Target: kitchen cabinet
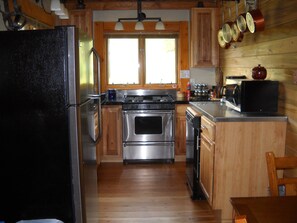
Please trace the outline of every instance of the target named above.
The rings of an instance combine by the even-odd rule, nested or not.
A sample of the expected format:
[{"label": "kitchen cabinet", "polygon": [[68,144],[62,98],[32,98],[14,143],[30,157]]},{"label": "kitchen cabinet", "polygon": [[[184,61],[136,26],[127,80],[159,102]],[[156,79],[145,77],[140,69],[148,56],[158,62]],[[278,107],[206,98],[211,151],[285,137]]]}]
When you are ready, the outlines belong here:
[{"label": "kitchen cabinet", "polygon": [[186,155],[186,114],[185,116],[186,109],[188,106],[188,104],[177,104],[175,108],[176,113],[175,114],[175,155],[179,156],[180,155]]},{"label": "kitchen cabinet", "polygon": [[101,161],[122,161],[122,106],[120,105],[103,105],[102,108],[102,152]]},{"label": "kitchen cabinet", "polygon": [[93,37],[93,23],[92,10],[88,9],[83,9],[85,10],[70,10],[69,13],[69,19],[59,21],[61,22],[61,25],[76,25],[76,27],[77,27],[85,33],[86,33],[90,36]]},{"label": "kitchen cabinet", "polygon": [[212,203],[213,192],[212,189],[213,185],[214,169],[213,171],[214,165],[214,152],[215,144],[214,142],[215,124],[203,117],[201,119],[201,131],[200,158],[200,164],[201,168],[200,175],[200,184],[203,191],[209,203]]},{"label": "kitchen cabinet", "polygon": [[269,184],[266,166],[265,153],[272,150],[278,156],[283,156],[285,149],[286,127],[286,121],[275,120],[271,119],[263,120],[259,119],[250,121],[248,120],[230,121],[226,120],[222,121],[215,121],[211,120],[206,116],[202,114],[201,121],[201,142],[200,175],[200,183],[209,203],[213,209],[220,209],[222,214],[222,222],[232,222],[232,207],[230,201],[230,197],[242,197],[269,196]]},{"label": "kitchen cabinet", "polygon": [[219,63],[219,46],[217,42],[217,31],[219,30],[218,9],[216,8],[191,8],[191,25],[190,32],[191,30],[190,39],[190,46],[191,44],[190,53],[190,63],[191,67],[197,68],[202,67],[217,67]]}]

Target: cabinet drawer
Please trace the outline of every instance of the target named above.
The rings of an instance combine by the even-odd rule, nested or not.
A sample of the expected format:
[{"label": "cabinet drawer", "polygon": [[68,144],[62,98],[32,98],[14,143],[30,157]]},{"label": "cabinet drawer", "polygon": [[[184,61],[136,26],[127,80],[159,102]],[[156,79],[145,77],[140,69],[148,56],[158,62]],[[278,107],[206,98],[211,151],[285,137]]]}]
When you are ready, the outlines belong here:
[{"label": "cabinet drawer", "polygon": [[215,123],[214,123],[204,116],[202,116],[201,119],[201,129],[204,135],[205,136],[210,139],[210,140],[215,141]]}]

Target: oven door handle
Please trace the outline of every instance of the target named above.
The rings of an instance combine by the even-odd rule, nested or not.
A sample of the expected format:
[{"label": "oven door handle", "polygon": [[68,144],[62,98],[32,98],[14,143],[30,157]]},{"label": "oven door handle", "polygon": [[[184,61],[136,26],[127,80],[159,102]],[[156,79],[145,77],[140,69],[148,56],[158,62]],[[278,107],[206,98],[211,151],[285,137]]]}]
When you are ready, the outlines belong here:
[{"label": "oven door handle", "polygon": [[158,146],[169,145],[173,145],[174,143],[174,141],[169,141],[171,142],[123,142],[123,145],[124,147],[129,146],[138,146],[151,145]]},{"label": "oven door handle", "polygon": [[125,114],[173,114],[174,112],[174,110],[123,110],[125,111],[121,111]]}]

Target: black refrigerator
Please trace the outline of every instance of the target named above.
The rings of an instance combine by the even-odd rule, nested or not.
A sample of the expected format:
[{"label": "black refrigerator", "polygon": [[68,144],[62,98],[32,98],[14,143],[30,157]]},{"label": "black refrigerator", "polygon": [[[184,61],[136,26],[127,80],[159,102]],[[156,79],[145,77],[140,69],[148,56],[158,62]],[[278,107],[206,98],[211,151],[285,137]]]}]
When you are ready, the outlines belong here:
[{"label": "black refrigerator", "polygon": [[81,33],[73,26],[60,26],[53,29],[26,31],[0,31],[0,98],[1,102],[0,115],[0,221],[7,223],[23,220],[42,219],[57,219],[67,223],[77,223],[86,222],[85,199],[83,167],[85,163],[83,155],[86,151],[95,149],[100,133],[100,98],[96,97],[96,90],[94,85],[93,58],[92,48],[94,43],[91,38]]}]

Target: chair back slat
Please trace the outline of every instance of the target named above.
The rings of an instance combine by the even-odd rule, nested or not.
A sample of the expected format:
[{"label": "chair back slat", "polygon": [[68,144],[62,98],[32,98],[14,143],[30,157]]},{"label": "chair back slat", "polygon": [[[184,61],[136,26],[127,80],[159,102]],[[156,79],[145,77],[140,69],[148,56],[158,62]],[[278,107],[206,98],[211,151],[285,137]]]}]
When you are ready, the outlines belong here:
[{"label": "chair back slat", "polygon": [[269,184],[271,196],[279,196],[279,186],[284,185],[285,187],[285,195],[288,196],[293,195],[297,195],[297,177],[289,177],[278,176],[278,170],[294,169],[296,168],[297,170],[297,157],[275,157],[274,153],[272,152],[267,152],[266,155],[267,168],[269,181]]}]

